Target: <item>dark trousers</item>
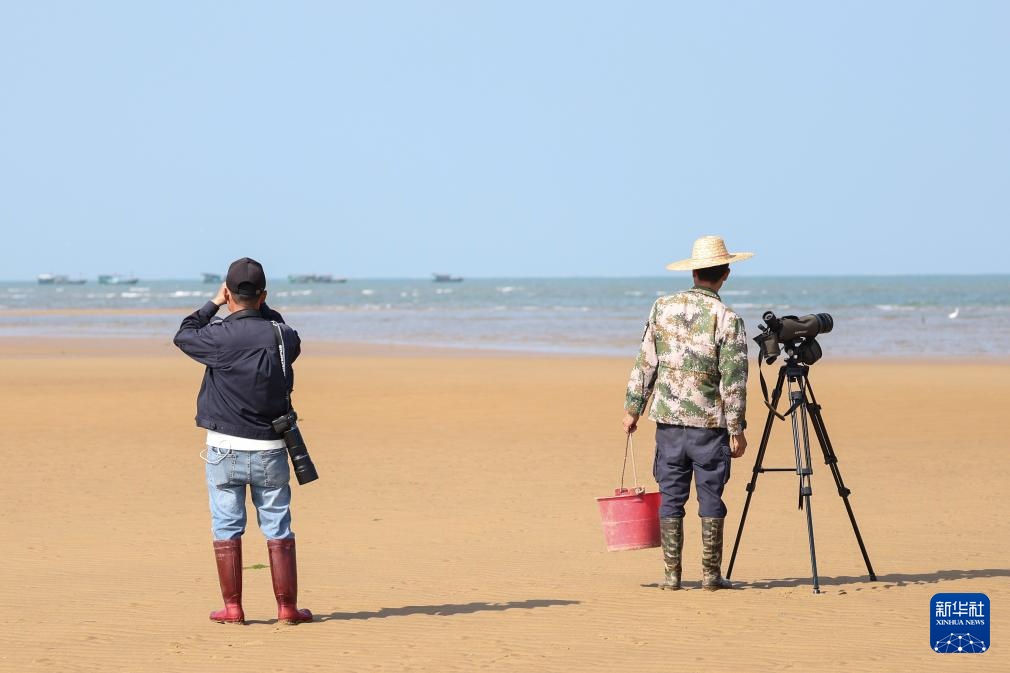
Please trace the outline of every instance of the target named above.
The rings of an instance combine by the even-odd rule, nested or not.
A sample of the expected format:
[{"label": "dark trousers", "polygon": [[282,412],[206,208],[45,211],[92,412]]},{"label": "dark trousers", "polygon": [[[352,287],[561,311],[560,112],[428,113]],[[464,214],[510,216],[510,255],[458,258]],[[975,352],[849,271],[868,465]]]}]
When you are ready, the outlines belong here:
[{"label": "dark trousers", "polygon": [[699,516],[721,518],[726,517],[727,509],[722,499],[723,490],[730,477],[730,465],[731,461],[728,431],[724,428],[698,428],[674,425],[658,424],[656,434],[656,453],[654,465],[654,477],[659,485],[661,496],[660,517],[683,517],[693,475],[695,480],[699,504]]}]

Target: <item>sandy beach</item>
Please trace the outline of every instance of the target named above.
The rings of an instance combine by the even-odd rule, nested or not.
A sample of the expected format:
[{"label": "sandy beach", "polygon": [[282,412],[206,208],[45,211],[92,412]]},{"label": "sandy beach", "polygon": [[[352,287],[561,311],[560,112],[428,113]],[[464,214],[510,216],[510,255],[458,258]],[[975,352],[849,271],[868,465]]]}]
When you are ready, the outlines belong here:
[{"label": "sandy beach", "polygon": [[[192,422],[202,369],[165,342],[7,339],[0,343],[5,426],[4,559],[0,671],[618,671],[1010,671],[1010,632],[1003,607],[1010,599],[1010,506],[1005,495],[1010,459],[1002,413],[1010,403],[1010,363],[943,361],[823,361],[811,375],[879,582],[870,583],[829,471],[815,461],[813,510],[823,594],[812,595],[804,514],[796,509],[796,476],[766,473],[760,479],[733,579],[743,582],[742,591],[701,592],[699,527],[692,499],[686,521],[685,592],[664,592],[648,586],[662,577],[660,550],[607,553],[594,498],[612,492],[619,479],[624,442],[619,423],[629,359],[500,355],[305,344],[294,398],[321,480],[294,490],[294,529],[298,537],[300,603],[316,612],[317,622],[295,627],[276,625],[265,544],[253,522],[245,538],[245,627],[210,623],[206,613],[220,605],[200,451],[204,435]],[[929,599],[935,592],[985,592],[993,603],[992,651],[974,657],[940,656],[929,650]],[[747,455],[734,463],[728,493],[727,560],[765,417],[752,364]],[[652,425],[644,422],[636,435],[639,472],[651,491]],[[793,459],[788,425],[775,426],[767,465],[789,465]]]}]

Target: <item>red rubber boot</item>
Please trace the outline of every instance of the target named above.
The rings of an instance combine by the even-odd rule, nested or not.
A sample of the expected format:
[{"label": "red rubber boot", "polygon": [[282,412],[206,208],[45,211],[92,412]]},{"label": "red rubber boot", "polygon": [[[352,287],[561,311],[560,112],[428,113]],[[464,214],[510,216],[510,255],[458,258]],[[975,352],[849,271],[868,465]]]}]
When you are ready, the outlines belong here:
[{"label": "red rubber boot", "polygon": [[267,540],[273,587],[278,606],[278,620],[288,624],[294,624],[312,621],[313,617],[309,609],[297,609],[297,573],[295,543],[294,538]]},{"label": "red rubber boot", "polygon": [[241,538],[230,540],[214,540],[214,547],[222,596],[225,604],[223,609],[215,611],[210,614],[210,620],[222,623],[231,623],[244,624],[244,612],[241,604],[242,594],[242,547]]}]

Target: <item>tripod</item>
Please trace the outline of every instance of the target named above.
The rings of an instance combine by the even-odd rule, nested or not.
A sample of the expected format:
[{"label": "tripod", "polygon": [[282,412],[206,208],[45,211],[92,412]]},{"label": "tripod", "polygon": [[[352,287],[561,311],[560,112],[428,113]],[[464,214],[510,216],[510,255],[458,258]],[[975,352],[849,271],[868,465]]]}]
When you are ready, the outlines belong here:
[{"label": "tripod", "polygon": [[[747,494],[726,577],[731,577],[747,515],[758,477],[762,472],[795,472],[799,477],[798,507],[805,510],[812,572],[813,588],[814,593],[820,593],[814,538],[812,514],[810,505],[812,468],[808,427],[808,416],[812,425],[826,464],[830,469],[839,495],[843,501],[871,581],[877,580],[865,547],[848,497],[851,492],[844,484],[837,464],[838,460],[830,441],[821,413],[821,406],[817,403],[808,377],[809,366],[798,362],[797,356],[792,355],[781,365],[770,403],[766,401],[769,411],[754,466],[752,478],[746,487]],[[775,417],[783,420],[790,416],[795,458],[795,467],[781,468],[765,468],[763,462]],[[779,414],[776,409],[787,380],[790,408],[783,414]]]}]

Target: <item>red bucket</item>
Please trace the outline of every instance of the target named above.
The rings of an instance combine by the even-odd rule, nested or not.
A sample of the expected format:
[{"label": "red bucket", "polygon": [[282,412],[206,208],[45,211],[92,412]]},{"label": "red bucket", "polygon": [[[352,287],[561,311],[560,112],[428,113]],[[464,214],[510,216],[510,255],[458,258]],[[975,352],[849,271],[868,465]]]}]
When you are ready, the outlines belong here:
[{"label": "red bucket", "polygon": [[661,545],[659,522],[660,493],[656,492],[645,493],[643,488],[631,489],[615,489],[615,496],[597,498],[608,551],[621,551],[657,547]]},{"label": "red bucket", "polygon": [[[661,546],[659,520],[660,494],[656,492],[646,493],[644,488],[638,485],[632,440],[629,433],[627,440],[621,478],[621,487],[614,490],[616,495],[597,498],[607,547],[609,551],[630,550],[657,547]],[[631,456],[635,483],[635,488],[624,488],[624,478],[629,452]]]}]

